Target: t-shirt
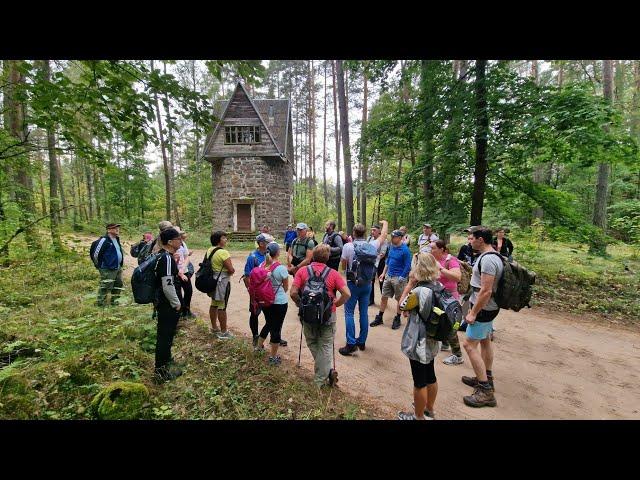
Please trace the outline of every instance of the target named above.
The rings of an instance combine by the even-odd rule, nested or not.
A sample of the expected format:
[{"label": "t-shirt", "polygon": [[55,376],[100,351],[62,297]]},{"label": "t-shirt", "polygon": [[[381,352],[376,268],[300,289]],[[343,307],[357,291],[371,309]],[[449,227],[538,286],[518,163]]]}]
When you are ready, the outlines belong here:
[{"label": "t-shirt", "polygon": [[185,261],[188,256],[188,249],[187,245],[183,242],[181,246],[177,251],[180,257],[178,264],[178,269],[182,271],[184,267],[186,262]]},{"label": "t-shirt", "polygon": [[[454,298],[459,299],[459,294],[457,290],[457,282],[453,279],[446,277],[442,272],[438,280],[444,287],[449,293],[451,293]],[[447,260],[447,256],[437,262],[444,268],[451,270],[456,268],[460,268],[460,264],[457,258],[453,256],[449,255]],[[447,261],[449,264],[447,268]]]},{"label": "t-shirt", "polygon": [[282,284],[285,280],[289,278],[289,274],[285,266],[280,265],[271,272],[270,276],[273,288],[276,295],[275,297],[274,304],[288,304],[288,299],[287,294],[284,290]]},{"label": "t-shirt", "polygon": [[[329,296],[330,296],[333,301],[332,312],[336,311],[335,303],[336,295],[336,291],[346,286],[346,283],[343,277],[334,269],[330,269],[329,273],[325,279]],[[294,278],[293,284],[298,288],[301,294],[304,287],[309,277],[309,276],[306,266],[297,272]],[[312,262],[311,266],[317,275],[320,275],[321,273],[327,265],[317,262]]]},{"label": "t-shirt", "polygon": [[422,253],[431,253],[431,248],[430,243],[438,240],[440,238],[433,232],[428,238],[424,233],[419,236],[418,240],[419,252]]},{"label": "t-shirt", "polygon": [[304,260],[307,254],[307,250],[312,250],[317,245],[314,239],[308,237],[304,239],[300,239],[299,237],[292,242],[291,250],[293,258],[300,262]]},{"label": "t-shirt", "polygon": [[[224,261],[230,258],[230,254],[227,250],[223,249],[219,249],[213,256],[211,260],[213,272],[220,272],[221,270],[228,273],[227,269],[224,265]],[[216,247],[210,247],[207,251],[206,256],[207,254],[207,258],[211,253]]]},{"label": "t-shirt", "polygon": [[343,247],[341,256],[341,260],[347,260],[347,266],[345,271],[349,271],[355,256],[355,243],[360,242],[365,242],[365,239],[357,239],[352,242],[347,243]]},{"label": "t-shirt", "polygon": [[256,249],[255,251],[248,255],[245,265],[244,270],[244,274],[247,278],[249,276],[251,271],[254,267],[258,266],[265,261],[265,256],[267,252],[263,253]]},{"label": "t-shirt", "polygon": [[[495,276],[492,289],[493,293],[490,299],[483,309],[489,311],[494,311],[499,309],[493,297],[497,289],[500,277],[502,275],[504,267],[501,258],[496,254],[489,252],[487,252],[480,255],[474,264],[470,283],[472,287],[479,289],[481,286],[481,274],[479,268],[481,262],[482,264],[482,273],[493,275]],[[471,304],[475,304],[478,292],[474,289],[471,294],[470,301]]]},{"label": "t-shirt", "polygon": [[159,259],[156,268],[156,273],[157,285],[161,285],[158,291],[158,300],[159,304],[168,304],[175,308],[181,304],[175,291],[175,279],[178,272],[178,268],[176,263],[171,254],[164,250],[161,250],[162,254]]},{"label": "t-shirt", "polygon": [[392,277],[399,277],[408,278],[409,273],[411,266],[412,255],[408,246],[404,244],[400,244],[399,246],[390,245],[387,261],[387,276]]},{"label": "t-shirt", "polygon": [[387,243],[381,244],[380,240],[380,236],[376,239],[371,236],[369,236],[367,240],[367,242],[375,246],[377,250],[379,255],[375,262],[375,264],[376,268],[377,268],[380,262],[380,253],[385,254],[387,249],[388,245]]},{"label": "t-shirt", "polygon": [[113,239],[112,242],[116,252],[118,260],[118,266],[120,266],[121,265],[123,256],[122,253],[119,243],[116,239]]}]

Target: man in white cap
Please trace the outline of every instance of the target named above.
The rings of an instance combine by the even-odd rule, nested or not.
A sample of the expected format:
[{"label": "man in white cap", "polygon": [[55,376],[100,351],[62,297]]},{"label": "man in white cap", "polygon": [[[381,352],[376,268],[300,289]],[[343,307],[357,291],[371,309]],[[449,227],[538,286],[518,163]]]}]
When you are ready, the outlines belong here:
[{"label": "man in white cap", "polygon": [[315,239],[307,237],[308,226],[304,223],[298,223],[296,227],[297,235],[291,246],[288,256],[288,270],[290,274],[295,276],[298,270],[307,266],[312,262],[313,250],[316,245]]},{"label": "man in white cap", "polygon": [[432,232],[432,226],[428,223],[423,223],[423,233],[419,236],[418,241],[419,253],[431,253],[431,243],[439,240],[438,235]]}]

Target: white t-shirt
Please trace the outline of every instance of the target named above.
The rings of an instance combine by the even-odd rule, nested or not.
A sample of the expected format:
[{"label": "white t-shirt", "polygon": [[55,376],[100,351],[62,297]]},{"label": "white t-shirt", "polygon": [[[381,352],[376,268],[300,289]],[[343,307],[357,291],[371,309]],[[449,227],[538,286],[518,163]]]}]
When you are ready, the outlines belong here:
[{"label": "white t-shirt", "polygon": [[431,248],[430,243],[439,240],[439,237],[433,232],[428,238],[424,233],[419,236],[418,240],[419,252],[422,253],[431,253]]},{"label": "white t-shirt", "polygon": [[177,252],[180,256],[178,264],[178,269],[179,271],[183,271],[183,267],[184,269],[186,265],[186,259],[188,256],[188,249],[187,245],[186,245],[183,240],[182,246],[177,250]]}]

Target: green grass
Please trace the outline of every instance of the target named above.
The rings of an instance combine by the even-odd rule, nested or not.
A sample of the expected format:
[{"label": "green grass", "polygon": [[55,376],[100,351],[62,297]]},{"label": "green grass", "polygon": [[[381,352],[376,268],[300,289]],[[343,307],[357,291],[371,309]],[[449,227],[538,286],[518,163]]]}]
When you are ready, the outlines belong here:
[{"label": "green grass", "polygon": [[371,418],[376,412],[366,412],[354,399],[339,391],[317,392],[309,375],[300,373],[295,367],[269,368],[265,358],[255,358],[248,342],[240,338],[225,342],[215,340],[209,335],[204,320],[190,322],[178,332],[172,351],[177,362],[183,365],[186,374],[174,381],[157,387],[152,381],[155,339],[155,323],[151,318],[151,307],[133,304],[129,293],[122,298],[124,305],[117,308],[100,309],[94,306],[98,281],[97,272],[86,257],[86,247],[79,247],[80,251],[57,255],[42,250],[32,259],[23,254],[21,260],[13,260],[0,269],[0,316],[4,319],[0,325],[0,419],[91,419],[90,403],[99,392],[113,381],[142,382],[150,391],[150,401],[139,418],[208,419],[325,419]]}]

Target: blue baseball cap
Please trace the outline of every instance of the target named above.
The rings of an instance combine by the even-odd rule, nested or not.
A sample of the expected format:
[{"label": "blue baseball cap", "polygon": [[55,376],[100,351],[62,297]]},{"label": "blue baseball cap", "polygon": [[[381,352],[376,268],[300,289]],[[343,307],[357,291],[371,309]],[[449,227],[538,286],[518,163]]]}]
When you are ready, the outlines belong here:
[{"label": "blue baseball cap", "polygon": [[271,256],[275,255],[280,249],[280,245],[278,243],[274,242],[270,242],[267,246],[267,250]]},{"label": "blue baseball cap", "polygon": [[259,234],[255,239],[257,243],[264,242],[268,242],[267,237],[263,234]]},{"label": "blue baseball cap", "polygon": [[305,223],[298,223],[296,227],[297,230],[307,230],[308,228],[307,224]]},{"label": "blue baseball cap", "polygon": [[402,231],[398,230],[394,230],[392,233],[392,237],[403,237],[404,235],[404,233]]}]

